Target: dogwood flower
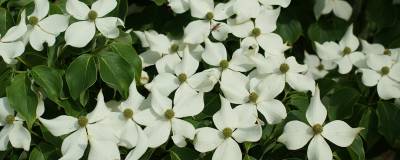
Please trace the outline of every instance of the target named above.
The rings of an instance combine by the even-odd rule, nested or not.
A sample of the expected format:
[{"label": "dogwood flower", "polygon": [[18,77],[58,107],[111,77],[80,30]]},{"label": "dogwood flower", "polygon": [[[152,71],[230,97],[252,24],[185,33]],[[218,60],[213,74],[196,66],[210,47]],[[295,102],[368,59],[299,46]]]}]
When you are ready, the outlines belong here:
[{"label": "dogwood flower", "polygon": [[33,49],[39,51],[43,51],[43,45],[45,42],[49,46],[53,46],[55,42],[56,38],[59,34],[67,29],[69,22],[69,16],[58,14],[54,14],[46,17],[49,11],[49,0],[35,0],[35,8],[32,14],[28,16],[28,32],[24,35],[24,39],[25,43],[29,42]]},{"label": "dogwood flower", "polygon": [[228,25],[230,25],[232,32],[232,34],[238,37],[242,38],[251,39],[250,41],[254,41],[269,54],[281,54],[285,51],[290,48],[285,44],[283,42],[282,38],[278,34],[272,33],[276,28],[276,22],[280,13],[280,8],[274,9],[266,7],[262,7],[259,13],[255,18],[255,21],[249,20],[245,22],[241,23],[237,23],[232,19],[228,19]]},{"label": "dogwood flower", "polygon": [[148,147],[148,140],[146,135],[141,127],[138,123],[143,124],[147,124],[150,118],[149,114],[152,114],[149,108],[142,109],[142,107],[147,104],[144,97],[137,91],[136,86],[135,79],[131,84],[129,88],[129,95],[128,99],[120,103],[117,108],[118,112],[112,112],[110,116],[105,120],[109,127],[115,128],[116,131],[119,136],[119,140],[118,145],[125,147],[129,149],[135,147],[132,151],[130,151],[125,160],[136,160],[140,158],[144,154]]},{"label": "dogwood flower", "polygon": [[326,76],[329,72],[329,70],[336,68],[336,64],[335,64],[331,61],[320,60],[318,56],[308,54],[305,50],[305,54],[304,65],[305,63],[308,67],[308,71],[307,69],[306,75],[314,79],[315,80],[320,79]]},{"label": "dogwood flower", "polygon": [[208,152],[216,149],[212,157],[212,160],[242,160],[242,154],[238,143],[249,142],[254,142],[258,141],[261,137],[262,133],[261,125],[255,123],[253,116],[254,115],[244,114],[242,109],[232,109],[230,103],[226,99],[221,96],[221,109],[213,115],[213,121],[217,129],[206,127],[200,128],[196,130],[196,134],[195,138],[193,142],[195,149],[200,152]]},{"label": "dogwood flower", "polygon": [[[7,97],[2,97],[4,98],[0,98],[0,126],[4,126],[3,127],[0,133],[0,151],[4,151],[7,150],[7,146],[9,141],[13,147],[16,148],[21,148],[28,152],[30,148],[31,138],[30,132],[23,126],[23,124],[24,120],[20,117],[17,115],[15,115],[15,111],[10,106]],[[40,117],[43,114],[44,110],[44,104],[42,99],[39,99],[36,111],[36,117]]]},{"label": "dogwood flower", "polygon": [[260,81],[256,79],[250,79],[244,75],[238,72],[230,71],[226,71],[221,78],[220,87],[224,95],[229,102],[236,104],[242,104],[235,108],[241,109],[243,110],[242,114],[250,114],[256,120],[258,117],[257,110],[263,115],[269,124],[276,124],[280,122],[285,119],[287,115],[285,107],[280,100],[273,99],[282,92],[284,86],[276,85],[276,82],[280,80],[278,76],[270,76]]},{"label": "dogwood flower", "polygon": [[188,122],[181,119],[185,117],[194,116],[198,114],[203,110],[204,106],[203,97],[203,93],[199,93],[193,92],[187,94],[186,98],[180,98],[174,97],[174,108],[172,102],[168,97],[155,90],[151,92],[151,105],[154,112],[154,116],[155,120],[149,125],[144,129],[144,131],[148,137],[149,147],[153,148],[157,147],[161,145],[167,141],[172,130],[172,135],[171,137],[173,141],[177,146],[182,147],[186,146],[185,138],[193,140],[195,134],[195,129],[192,124]]},{"label": "dogwood flower", "polygon": [[189,0],[168,0],[168,6],[176,13],[180,14],[186,12],[188,9],[189,11],[190,5]]},{"label": "dogwood flower", "polygon": [[118,137],[113,129],[107,125],[104,121],[111,113],[105,104],[103,94],[101,90],[97,97],[97,104],[94,110],[90,113],[85,116],[81,116],[77,118],[70,116],[62,115],[56,118],[50,120],[39,118],[40,122],[47,128],[52,135],[56,136],[60,136],[69,134],[64,140],[61,147],[61,152],[63,156],[59,160],[79,159],[83,156],[89,141],[90,149],[88,159],[91,160],[107,160],[114,159],[119,160],[120,156],[117,144],[118,142]]},{"label": "dogwood flower", "polygon": [[392,57],[390,58],[394,61],[399,61],[400,57],[399,49],[388,49],[386,48],[382,45],[378,43],[373,43],[371,44],[369,43],[365,40],[361,40],[362,48],[362,52],[366,54],[366,63],[369,63],[370,60],[374,61],[375,57]]},{"label": "dogwood flower", "polygon": [[276,76],[277,78],[275,82],[276,87],[281,88],[280,92],[283,91],[286,81],[290,87],[297,91],[309,91],[313,92],[315,89],[315,81],[311,78],[302,74],[308,70],[308,67],[305,65],[298,64],[296,60],[293,56],[286,58],[282,56],[267,56],[269,57],[258,59],[252,59],[257,65],[257,69],[259,77],[272,76]]},{"label": "dogwood flower", "polygon": [[200,1],[190,1],[191,16],[201,19],[190,22],[185,28],[184,31],[184,35],[183,42],[191,44],[199,44],[203,42],[207,39],[210,33],[212,34],[214,38],[220,41],[224,41],[228,36],[230,32],[229,26],[223,22],[218,22],[226,19],[233,14],[226,9],[231,5],[229,2],[225,4],[226,3],[219,3],[214,7],[214,0],[204,0]]},{"label": "dogwood flower", "polygon": [[362,52],[358,52],[356,51],[359,45],[359,42],[357,37],[353,35],[353,25],[350,25],[347,30],[345,34],[342,38],[338,44],[334,42],[326,42],[322,44],[322,45],[317,42],[315,42],[317,53],[321,59],[335,62],[339,67],[339,73],[344,74],[348,74],[351,70],[353,65],[360,67],[366,66],[365,65],[365,56]]},{"label": "dogwood flower", "polygon": [[362,68],[358,69],[362,72],[362,80],[363,84],[370,87],[377,86],[377,90],[379,97],[385,100],[395,98],[400,98],[400,62],[393,62],[389,56],[384,57],[375,57],[368,61],[368,68]]},{"label": "dogwood flower", "polygon": [[14,58],[18,57],[24,53],[25,49],[24,43],[21,40],[22,36],[26,33],[27,29],[26,23],[25,20],[26,15],[25,14],[25,9],[21,14],[21,19],[18,25],[10,28],[2,38],[0,34],[0,55],[7,64],[11,64],[15,63],[15,62]]},{"label": "dogwood flower", "polygon": [[327,114],[327,110],[320,100],[320,95],[318,87],[316,87],[316,91],[310,101],[310,104],[306,112],[306,117],[308,124],[296,120],[288,122],[285,126],[282,135],[278,138],[278,142],[282,143],[290,150],[296,150],[301,148],[307,144],[311,138],[307,151],[307,156],[309,160],[319,160],[323,159],[325,160],[329,160],[333,158],[331,149],[325,139],[341,147],[346,147],[350,146],[357,135],[363,128],[351,128],[346,122],[339,120],[335,120],[328,123],[324,124]]},{"label": "dogwood flower", "polygon": [[352,8],[350,4],[347,1],[343,0],[317,0],[314,6],[314,13],[317,19],[322,15],[328,14],[333,11],[334,14],[338,17],[345,20],[349,20],[352,14]]},{"label": "dogwood flower", "polygon": [[234,19],[233,23],[238,24],[244,23],[252,18],[256,18],[258,16],[261,9],[261,5],[259,4],[258,0],[234,0],[233,3],[233,8],[232,8],[234,15],[233,19]]},{"label": "dogwood flower", "polygon": [[72,24],[68,27],[65,33],[65,38],[66,44],[71,46],[80,48],[86,46],[93,38],[96,32],[96,27],[106,38],[117,38],[119,35],[119,31],[118,26],[123,26],[124,24],[122,20],[116,17],[103,17],[112,11],[117,5],[117,0],[98,0],[94,2],[90,8],[84,3],[77,0],[67,0],[66,5],[66,9],[69,14],[79,21]]}]

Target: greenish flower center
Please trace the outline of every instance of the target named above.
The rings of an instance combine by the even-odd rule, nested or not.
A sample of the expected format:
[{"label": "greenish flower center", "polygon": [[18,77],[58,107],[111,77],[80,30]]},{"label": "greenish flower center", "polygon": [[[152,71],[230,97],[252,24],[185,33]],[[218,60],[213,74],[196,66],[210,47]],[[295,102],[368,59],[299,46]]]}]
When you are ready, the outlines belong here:
[{"label": "greenish flower center", "polygon": [[261,36],[261,30],[258,28],[254,28],[251,33],[253,35],[251,36],[258,37],[260,34]]},{"label": "greenish flower center", "polygon": [[171,119],[175,116],[175,114],[173,110],[171,109],[169,109],[165,111],[164,115],[166,118],[170,120]]},{"label": "greenish flower center", "polygon": [[5,120],[7,124],[8,124],[10,125],[14,123],[15,119],[16,118],[12,115],[8,115]]},{"label": "greenish flower center", "polygon": [[30,24],[33,26],[38,24],[39,20],[36,16],[31,16],[28,21],[29,21],[29,25]]},{"label": "greenish flower center", "polygon": [[225,139],[230,138],[231,137],[233,132],[231,128],[224,128],[223,131],[223,135]]},{"label": "greenish flower center", "polygon": [[179,49],[179,45],[177,44],[172,44],[170,48],[170,51],[173,53],[177,52]]},{"label": "greenish flower center", "polygon": [[185,82],[187,79],[187,75],[183,73],[181,73],[180,75],[179,73],[178,79],[180,82],[181,83]]},{"label": "greenish flower center", "polygon": [[318,124],[315,124],[312,128],[315,135],[318,134],[322,133],[323,129],[322,125]]},{"label": "greenish flower center", "polygon": [[223,70],[228,68],[229,66],[229,62],[226,60],[221,60],[220,62],[220,66]]},{"label": "greenish flower center", "polygon": [[381,74],[383,75],[385,75],[389,74],[390,70],[390,68],[386,66],[381,68]]},{"label": "greenish flower center", "polygon": [[78,117],[78,123],[80,127],[84,127],[88,124],[88,120],[86,116],[82,116]]},{"label": "greenish flower center", "polygon": [[95,21],[95,19],[96,19],[98,15],[96,11],[90,10],[92,11],[89,11],[88,15],[88,19],[91,21]]},{"label": "greenish flower center", "polygon": [[282,65],[281,63],[279,70],[280,68],[281,73],[286,73],[289,69],[289,65],[285,63],[283,63]]},{"label": "greenish flower center", "polygon": [[134,112],[130,109],[125,109],[123,112],[124,117],[127,119],[131,119],[133,116]]},{"label": "greenish flower center", "polygon": [[212,12],[208,12],[206,15],[206,19],[211,21],[214,17],[214,14]]},{"label": "greenish flower center", "polygon": [[349,47],[345,47],[343,51],[342,50],[343,56],[347,55],[351,53],[351,49]]},{"label": "greenish flower center", "polygon": [[317,69],[320,71],[324,70],[324,66],[325,65],[321,64],[317,66]]},{"label": "greenish flower center", "polygon": [[389,49],[385,49],[384,54],[385,55],[391,56],[389,55],[391,55],[391,51]]},{"label": "greenish flower center", "polygon": [[251,92],[253,93],[250,93],[249,97],[249,101],[255,103],[257,102],[258,96],[255,92]]}]

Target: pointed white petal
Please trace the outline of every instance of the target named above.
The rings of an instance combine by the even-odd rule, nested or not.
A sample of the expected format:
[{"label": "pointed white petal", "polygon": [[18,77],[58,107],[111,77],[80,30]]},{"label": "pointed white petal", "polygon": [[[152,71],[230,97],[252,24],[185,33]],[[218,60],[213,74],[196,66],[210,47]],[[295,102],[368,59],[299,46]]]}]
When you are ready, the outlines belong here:
[{"label": "pointed white petal", "polygon": [[[68,27],[65,33],[65,40],[67,45],[70,45],[74,47],[81,48],[87,45],[93,38],[95,34],[96,30],[95,24],[91,22],[87,21],[80,21],[72,24]],[[74,1],[76,0],[71,0]]]},{"label": "pointed white petal", "polygon": [[138,160],[146,151],[148,147],[148,139],[143,130],[138,126],[138,141],[136,146],[135,149],[131,150],[126,157],[125,160]]},{"label": "pointed white petal", "polygon": [[163,95],[167,96],[172,92],[177,89],[180,83],[179,82],[178,78],[172,74],[167,73],[163,73],[158,75],[151,81],[152,82],[145,85],[146,89],[147,89],[150,91],[156,90],[162,94]]},{"label": "pointed white petal", "polygon": [[194,0],[196,1],[190,1],[190,6],[191,16],[194,17],[202,19],[205,19],[208,12],[213,12],[214,8],[214,1],[212,0],[204,0],[198,1]]},{"label": "pointed white petal", "polygon": [[320,92],[318,87],[316,87],[315,92],[310,101],[309,107],[308,108],[306,112],[306,116],[307,120],[311,126],[313,126],[317,124],[323,125],[327,115],[327,111],[325,107],[322,103],[320,99]]},{"label": "pointed white petal", "polygon": [[285,106],[283,105],[281,101],[275,99],[271,99],[273,100],[259,102],[257,105],[257,107],[258,111],[262,114],[269,124],[275,124],[279,123],[284,119],[285,119],[287,115]]},{"label": "pointed white petal", "polygon": [[236,113],[237,117],[237,128],[247,128],[255,125],[256,122],[258,117],[258,113],[257,110],[256,105],[248,103],[247,103],[235,107],[233,110]]},{"label": "pointed white petal", "polygon": [[352,8],[350,4],[346,1],[342,0],[336,0],[338,1],[334,1],[335,5],[333,9],[334,14],[340,18],[344,19],[345,20],[349,20],[352,14]]},{"label": "pointed white petal", "polygon": [[232,34],[236,36],[237,37],[241,38],[245,38],[249,36],[250,36],[251,32],[254,28],[254,24],[251,20],[245,21],[242,23],[236,23],[235,20],[229,18],[227,22],[230,27]]},{"label": "pointed white petal", "polygon": [[9,114],[10,115],[14,115],[15,113],[14,114],[14,109],[10,107],[7,97],[4,97],[0,98],[0,121],[3,122]]},{"label": "pointed white petal", "polygon": [[97,99],[97,103],[95,109],[91,112],[87,114],[88,122],[91,123],[99,121],[104,119],[110,114],[110,110],[107,107],[104,101],[104,97],[102,92],[101,90],[98,94]]},{"label": "pointed white petal", "polygon": [[153,51],[149,49],[150,50],[148,50],[144,52],[139,55],[142,61],[142,64],[143,68],[153,65],[161,58],[161,53]]},{"label": "pointed white petal", "polygon": [[330,160],[333,158],[332,153],[332,152],[329,146],[322,136],[318,134],[319,135],[315,135],[314,137],[311,141],[308,147],[307,152],[307,156],[309,160]]},{"label": "pointed white petal", "polygon": [[94,139],[91,139],[89,140],[90,144],[90,149],[88,157],[88,160],[120,160],[120,155],[117,144],[111,141],[102,141]]},{"label": "pointed white petal", "polygon": [[14,62],[14,58],[18,57],[23,54],[25,50],[25,46],[23,42],[19,41],[15,42],[7,43],[1,43],[0,41],[0,55],[7,64],[11,64]]},{"label": "pointed white petal", "polygon": [[53,14],[55,15],[51,15],[40,21],[38,24],[40,27],[42,29],[47,32],[52,34],[57,35],[66,30],[69,24],[69,16],[58,14]]},{"label": "pointed white petal", "polygon": [[183,137],[188,139],[193,140],[195,135],[195,130],[194,126],[190,123],[186,121],[179,119],[175,118],[171,120],[172,126],[172,131],[173,135],[179,135],[183,136]]},{"label": "pointed white petal", "polygon": [[13,127],[14,126],[8,125],[7,125],[3,127],[0,132],[0,151],[6,151],[7,149],[7,148],[9,141],[9,133]]},{"label": "pointed white petal", "polygon": [[80,0],[67,0],[66,5],[66,11],[75,18],[79,20],[86,20],[88,18],[88,14],[90,10],[88,6],[84,3],[79,1]]},{"label": "pointed white petal", "polygon": [[121,135],[120,136],[118,145],[121,146],[123,146],[127,148],[131,148],[135,147],[137,143],[139,140],[138,134],[139,126],[135,124],[132,120],[127,120],[125,124],[122,129]]},{"label": "pointed white petal", "polygon": [[157,33],[158,32],[152,31],[145,31],[144,33],[151,50],[157,52],[161,54],[166,54],[170,52],[171,43],[169,39],[166,35]]},{"label": "pointed white petal", "polygon": [[27,16],[29,17],[34,16],[38,18],[39,20],[44,18],[48,14],[50,6],[49,8],[49,1],[47,0],[35,0],[34,2],[35,6],[34,10],[31,15]]},{"label": "pointed white petal", "polygon": [[40,27],[37,26],[36,25],[30,34],[29,41],[32,47],[33,48],[38,51],[42,51],[44,47],[43,46],[44,43],[47,43],[48,46],[53,46],[55,42],[56,38],[56,36],[52,34],[50,34],[42,30]]},{"label": "pointed white petal", "polygon": [[237,128],[238,121],[236,113],[231,107],[230,103],[224,98],[221,96],[220,95],[221,102],[221,106],[220,110],[216,112],[213,116],[213,120],[214,124],[218,130],[222,131],[223,130],[226,128],[231,128],[232,130],[235,128]]},{"label": "pointed white petal", "polygon": [[249,91],[248,88],[249,78],[244,75],[238,72],[232,71],[228,69],[227,69],[222,72],[222,73],[220,85],[221,89],[224,94],[225,97],[232,103],[238,104],[242,104],[248,102]]},{"label": "pointed white petal", "polygon": [[379,97],[380,97],[385,100],[395,98],[400,98],[400,83],[394,81],[388,77],[386,76],[385,76],[381,78],[378,83],[377,88],[378,93]]},{"label": "pointed white petal", "polygon": [[219,41],[224,41],[228,38],[228,34],[231,33],[231,29],[230,26],[225,23],[221,22],[213,21],[211,23],[211,33],[213,37],[214,38]]},{"label": "pointed white petal", "polygon": [[151,148],[155,148],[161,145],[167,141],[169,137],[171,130],[171,125],[170,121],[160,121],[151,126],[146,127],[144,130],[148,138],[149,146]]},{"label": "pointed white petal", "polygon": [[335,61],[338,65],[339,67],[338,71],[340,72],[338,73],[345,74],[346,74],[350,72],[352,68],[353,65],[351,61],[350,60],[349,56],[345,56],[340,59],[336,61]]},{"label": "pointed white petal", "polygon": [[291,87],[292,88],[297,91],[301,91],[302,92],[307,91],[311,91],[312,93],[315,89],[315,82],[313,79],[301,74],[295,73],[287,73],[286,76],[286,80]]},{"label": "pointed white petal", "polygon": [[229,138],[225,140],[224,141],[222,144],[218,146],[213,155],[212,160],[241,160],[242,158],[242,154],[239,146],[237,142],[236,142],[231,138]]},{"label": "pointed white petal", "polygon": [[359,69],[362,73],[362,81],[364,85],[371,87],[377,85],[378,82],[381,77],[381,74],[376,71],[369,69],[361,69],[363,68]]},{"label": "pointed white petal", "polygon": [[283,40],[278,34],[272,33],[266,33],[256,37],[256,38],[261,48],[263,48],[266,52],[267,54],[278,55],[283,55],[283,54],[286,50],[290,48],[285,43],[284,45]]},{"label": "pointed white petal", "polygon": [[188,79],[187,82],[191,87],[198,91],[203,92],[207,92],[211,91],[216,83],[218,83],[221,73],[217,68],[211,68],[195,74]]},{"label": "pointed white petal", "polygon": [[63,115],[56,118],[49,120],[41,118],[39,118],[40,122],[48,129],[51,134],[55,136],[59,136],[67,134],[79,129],[78,121],[77,118],[69,116]]},{"label": "pointed white petal", "polygon": [[152,91],[151,94],[152,98],[151,103],[152,108],[158,115],[162,116],[168,109],[172,109],[172,100],[170,99],[166,96],[161,94],[160,92],[156,91]]},{"label": "pointed white petal", "polygon": [[287,123],[286,124],[283,131],[282,135],[278,138],[278,142],[284,143],[286,147],[290,150],[296,150],[301,148],[307,144],[307,143],[314,135],[312,128],[306,124],[300,121],[294,120],[296,121],[291,121]]},{"label": "pointed white petal", "polygon": [[254,18],[259,14],[260,8],[261,8],[259,3],[258,0],[237,0],[234,2],[233,9],[234,13],[237,15],[236,18],[237,23],[241,23],[250,19],[250,18]]},{"label": "pointed white petal", "polygon": [[305,65],[301,64],[300,65],[297,61],[294,56],[291,56],[286,59],[286,62],[289,66],[289,72],[301,73],[307,71],[308,67]]},{"label": "pointed white petal", "polygon": [[342,52],[340,47],[337,43],[333,42],[325,42],[322,44],[315,42],[316,50],[317,53],[320,58],[324,60],[333,60],[339,58],[340,58],[341,51]]},{"label": "pointed white petal", "polygon": [[172,73],[172,75],[175,71],[176,66],[181,62],[181,61],[180,57],[176,54],[169,54],[164,56],[155,63],[157,71],[159,74],[162,73]]},{"label": "pointed white petal", "polygon": [[273,99],[281,93],[284,89],[285,83],[279,83],[283,81],[284,81],[281,77],[273,74],[268,76],[258,83],[258,84],[255,89],[255,91],[258,95],[258,101],[269,100]]},{"label": "pointed white petal", "polygon": [[91,9],[97,12],[98,16],[98,17],[102,17],[111,12],[118,4],[116,0],[97,0],[92,4]]},{"label": "pointed white petal", "polygon": [[81,128],[64,139],[64,140],[61,147],[61,151],[63,155],[64,156],[59,159],[61,160],[80,159],[83,155],[86,149],[88,143],[88,139],[87,134],[85,128]]},{"label": "pointed white petal", "polygon": [[243,128],[239,128],[234,131],[232,135],[232,136],[238,143],[249,142],[254,142],[259,141],[262,135],[262,130],[261,125],[257,124],[256,124],[251,127]]},{"label": "pointed white petal", "polygon": [[323,127],[323,131],[321,134],[322,136],[330,141],[335,144],[341,147],[346,147],[350,146],[356,137],[358,133],[363,129],[361,128],[351,128],[348,124],[343,121],[339,120],[335,120],[335,121],[330,122]]},{"label": "pointed white petal", "polygon": [[203,153],[206,152],[213,150],[219,146],[224,140],[223,136],[221,132],[213,128],[205,127],[204,127],[196,130],[196,134],[195,138],[193,142],[194,148],[198,151]]},{"label": "pointed white petal", "polygon": [[191,54],[188,47],[187,46],[184,50],[184,54],[181,62],[175,66],[175,71],[174,69],[175,74],[179,76],[180,74],[184,74],[188,77],[191,77],[197,70],[199,65],[199,61]]},{"label": "pointed white petal", "polygon": [[280,9],[279,7],[276,9],[271,9],[266,7],[262,7],[262,9],[259,14],[255,17],[255,26],[261,30],[261,33],[268,33],[273,32],[276,28],[276,24],[278,17],[280,13]]},{"label": "pointed white petal", "polygon": [[353,24],[351,24],[348,28],[345,34],[342,38],[339,43],[342,47],[348,47],[352,50],[350,51],[354,51],[358,48],[359,44],[359,41],[357,37],[353,34]]},{"label": "pointed white petal", "polygon": [[190,5],[189,0],[168,0],[169,4],[168,4],[174,12],[180,14],[186,12],[188,9],[189,11]]},{"label": "pointed white petal", "polygon": [[95,22],[97,28],[102,34],[103,35],[108,38],[117,38],[119,35],[119,31],[118,26],[124,26],[124,24],[122,20],[116,17],[106,17],[104,18],[97,18]]},{"label": "pointed white petal", "polygon": [[400,63],[398,62],[392,66],[389,73],[389,77],[399,82],[400,82]]},{"label": "pointed white petal", "polygon": [[22,122],[19,122],[15,121],[9,133],[9,137],[11,145],[15,148],[21,148],[25,150],[25,151],[29,151],[30,148],[31,138],[30,132],[25,128],[23,126]]},{"label": "pointed white petal", "polygon": [[12,42],[17,40],[21,38],[27,31],[27,26],[25,22],[25,11],[26,10],[22,11],[21,16],[22,17],[21,20],[17,26],[14,26],[9,29],[8,30],[5,34],[0,40],[0,42]]},{"label": "pointed white petal", "polygon": [[[204,95],[203,93],[199,93],[191,96],[185,97],[187,98],[182,99],[177,103],[175,105],[173,109],[175,113],[175,117],[179,117],[179,118],[183,117],[194,116],[198,114],[202,111],[203,111],[204,105]],[[190,93],[188,94],[190,95]]]},{"label": "pointed white petal", "polygon": [[205,49],[203,53],[202,54],[202,59],[207,63],[214,66],[219,66],[221,61],[223,60],[227,60],[227,51],[224,45],[221,43],[220,42],[216,43],[212,42],[208,39],[206,39],[205,44]]},{"label": "pointed white petal", "polygon": [[198,20],[190,22],[185,28],[184,31],[184,39],[183,39],[185,43],[194,44],[199,44],[203,42],[209,36],[210,32],[210,25],[209,21],[203,20]]}]

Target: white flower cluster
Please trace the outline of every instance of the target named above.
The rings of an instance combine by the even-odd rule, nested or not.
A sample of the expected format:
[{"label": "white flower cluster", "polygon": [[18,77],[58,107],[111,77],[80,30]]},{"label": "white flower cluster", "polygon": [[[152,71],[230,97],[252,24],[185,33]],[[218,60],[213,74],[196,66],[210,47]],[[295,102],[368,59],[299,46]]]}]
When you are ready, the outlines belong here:
[{"label": "white flower cluster", "polygon": [[[284,52],[290,48],[275,31],[276,23],[282,7],[288,7],[290,0],[231,0],[225,3],[214,4],[214,0],[168,0],[173,11],[180,14],[189,10],[192,16],[197,19],[189,23],[184,29],[184,37],[180,39],[172,39],[153,30],[145,31],[134,31],[140,39],[144,48],[149,48],[145,52],[140,54],[144,68],[155,65],[158,73],[150,83],[143,82],[150,93],[146,98],[137,91],[135,81],[129,87],[129,97],[126,101],[106,105],[101,91],[98,95],[96,108],[86,116],[74,117],[63,115],[50,120],[40,118],[44,107],[38,107],[38,120],[55,136],[66,136],[61,146],[62,160],[77,160],[83,156],[88,145],[90,145],[88,159],[101,160],[120,159],[119,146],[131,149],[126,159],[131,160],[139,159],[149,147],[156,148],[167,142],[169,138],[179,147],[185,147],[189,139],[198,152],[208,152],[214,150],[213,160],[242,160],[242,153],[238,143],[259,141],[262,134],[262,118],[272,125],[280,123],[287,118],[286,106],[276,97],[283,92],[286,84],[295,91],[306,92],[311,91],[313,95],[306,114],[308,124],[298,121],[292,121],[286,124],[283,134],[277,140],[283,143],[291,150],[301,149],[309,140],[308,155],[309,160],[332,159],[332,152],[324,138],[343,148],[351,145],[361,128],[352,128],[343,121],[337,120],[324,124],[327,112],[319,98],[319,90],[314,80],[323,77],[338,65],[340,74],[348,74],[355,64],[363,74],[363,83],[368,86],[378,85],[378,93],[383,99],[400,98],[400,68],[398,50],[386,50],[380,45],[362,41],[363,51],[357,52],[359,40],[353,34],[351,25],[340,42],[315,43],[318,56],[306,54],[305,64],[299,64],[293,56],[285,57]],[[29,24],[25,25],[26,13],[22,12],[20,24],[10,29],[4,37],[0,39],[0,54],[7,63],[12,63],[13,59],[21,55],[28,41],[35,50],[43,50],[43,44],[54,45],[56,36],[65,30],[65,44],[75,47],[84,47],[90,42],[96,33],[96,29],[107,38],[116,38],[119,34],[118,26],[124,23],[116,17],[103,17],[117,6],[116,0],[98,0],[92,4],[91,8],[77,0],[67,0],[66,11],[78,21],[69,26],[69,15],[51,15],[47,17],[49,2],[45,0],[35,0],[35,11],[28,18]],[[30,142],[30,134],[22,125],[22,121],[9,106],[7,101],[4,97],[0,102],[0,124],[5,126],[0,133],[0,150],[6,150],[9,140],[13,147],[29,150]],[[211,117],[216,129],[208,127],[196,128],[184,118],[200,114],[204,108],[204,93],[212,91],[218,83],[220,89],[221,109]],[[230,33],[240,39],[240,46],[231,56],[222,42],[226,40]],[[347,17],[347,13],[341,12],[341,0],[334,1],[326,0],[332,3],[322,13],[328,13],[333,10],[336,15]],[[201,60],[209,65],[203,70],[199,70]]]}]

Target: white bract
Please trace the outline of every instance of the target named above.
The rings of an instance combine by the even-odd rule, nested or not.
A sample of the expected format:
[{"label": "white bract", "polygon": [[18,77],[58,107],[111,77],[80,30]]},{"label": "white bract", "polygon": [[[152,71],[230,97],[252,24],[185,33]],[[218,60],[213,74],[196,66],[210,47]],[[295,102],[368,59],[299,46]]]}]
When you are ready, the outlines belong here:
[{"label": "white bract", "polygon": [[67,12],[72,16],[79,21],[72,24],[68,27],[65,33],[65,38],[66,44],[71,46],[80,48],[85,46],[94,38],[96,31],[96,27],[102,35],[108,38],[117,38],[119,35],[119,31],[118,26],[124,25],[123,21],[116,17],[104,17],[114,9],[117,5],[117,0],[98,0],[94,2],[90,8],[84,3],[77,0],[67,0],[66,7]]},{"label": "white bract", "polygon": [[315,80],[323,78],[329,73],[329,70],[336,68],[336,64],[335,64],[331,61],[320,60],[318,56],[308,54],[305,50],[305,57],[304,62],[308,67],[308,71],[307,69],[306,75],[314,79]]},{"label": "white bract", "polygon": [[67,29],[69,22],[69,16],[65,15],[58,14],[54,14],[46,17],[48,13],[50,8],[48,0],[35,0],[35,8],[32,14],[27,17],[29,22],[28,27],[28,31],[24,36],[24,40],[27,44],[29,40],[31,47],[38,51],[43,51],[43,43],[47,43],[48,46],[52,46],[55,44],[56,38],[59,34]]},{"label": "white bract", "polygon": [[365,40],[361,40],[362,48],[362,52],[366,55],[367,59],[366,62],[367,64],[371,62],[368,61],[373,61],[375,57],[386,57],[390,56],[393,61],[399,61],[400,59],[400,49],[388,49],[386,48],[382,45],[378,43],[373,43],[371,44],[369,43]]},{"label": "white bract", "polygon": [[352,8],[350,4],[347,1],[343,0],[316,0],[316,4],[314,6],[314,13],[317,19],[322,15],[328,14],[333,11],[334,14],[338,17],[345,20],[349,20],[352,14]]},{"label": "white bract", "polygon": [[216,149],[212,157],[212,160],[242,160],[242,154],[238,143],[249,142],[254,142],[258,141],[261,137],[262,132],[261,125],[255,123],[254,115],[248,114],[243,114],[243,109],[236,108],[232,109],[230,103],[226,99],[221,96],[221,109],[213,115],[213,121],[217,129],[212,128],[208,127],[200,128],[196,130],[196,136],[193,142],[195,149],[200,152],[208,152]]},{"label": "white bract", "polygon": [[256,79],[250,79],[244,75],[238,72],[230,71],[223,72],[220,84],[221,89],[227,99],[232,103],[237,104],[241,104],[234,109],[242,110],[241,114],[248,114],[255,122],[258,117],[257,110],[262,114],[269,124],[276,124],[280,122],[285,119],[287,115],[285,107],[280,100],[273,99],[282,92],[284,86],[276,85],[276,84],[279,79],[277,76],[270,76],[260,81]]},{"label": "white bract", "polygon": [[221,3],[217,4],[214,9],[214,0],[195,0],[190,2],[190,9],[192,17],[198,18],[201,20],[196,20],[191,22],[185,27],[184,31],[184,35],[183,42],[191,44],[199,44],[203,42],[207,39],[210,33],[212,34],[214,38],[220,41],[224,41],[228,36],[230,32],[230,28],[225,23],[220,21],[227,19],[230,15],[234,14],[228,9],[231,5],[231,3]]},{"label": "white bract", "polygon": [[88,159],[91,160],[108,160],[112,159],[118,160],[120,159],[120,155],[117,144],[118,142],[118,135],[115,135],[115,131],[104,121],[111,113],[105,104],[103,94],[101,90],[97,97],[97,104],[94,110],[90,113],[85,116],[75,117],[63,115],[53,119],[49,120],[41,118],[39,119],[42,124],[47,128],[52,135],[56,136],[60,136],[69,134],[64,140],[61,147],[61,152],[63,156],[59,159],[62,160],[79,159],[83,156],[89,141],[90,149]]},{"label": "white bract", "polygon": [[192,140],[195,135],[195,129],[192,124],[188,122],[181,119],[185,117],[194,116],[198,114],[203,110],[204,106],[203,97],[203,93],[188,93],[187,98],[184,99],[175,97],[174,102],[174,108],[171,100],[157,91],[152,91],[151,96],[152,100],[151,101],[152,110],[154,114],[149,115],[154,119],[144,130],[148,137],[149,143],[149,147],[154,148],[159,146],[166,142],[169,138],[171,131],[173,132],[171,137],[173,141],[177,146],[182,147],[186,146],[186,138]]},{"label": "white bract", "polygon": [[358,52],[356,51],[359,46],[359,41],[357,37],[353,35],[353,25],[350,25],[347,30],[345,34],[340,41],[338,45],[337,43],[331,41],[327,42],[325,42],[321,45],[320,43],[316,42],[315,43],[317,51],[317,53],[321,59],[335,62],[339,67],[339,73],[344,74],[346,74],[350,72],[353,66],[354,65],[358,67],[362,67],[365,66],[365,56],[362,52]]},{"label": "white bract", "polygon": [[174,12],[180,14],[186,12],[188,9],[189,11],[190,5],[190,0],[168,0],[169,4],[168,4]]},{"label": "white bract", "polygon": [[298,64],[295,57],[291,56],[286,59],[282,56],[269,56],[265,58],[261,58],[253,59],[257,66],[257,70],[260,77],[271,76],[275,76],[277,80],[273,83],[278,87],[276,88],[281,88],[280,92],[282,92],[284,88],[286,81],[292,89],[299,91],[309,91],[313,92],[315,89],[315,81],[311,78],[307,76],[302,74],[308,70],[308,67],[305,65]]},{"label": "white bract", "polygon": [[0,55],[7,64],[11,64],[16,63],[14,59],[14,58],[18,57],[23,54],[25,50],[25,46],[21,39],[26,32],[27,28],[25,20],[26,15],[25,14],[25,9],[21,14],[21,19],[18,25],[10,28],[3,37],[0,34]]},{"label": "white bract", "polygon": [[309,160],[330,160],[333,158],[331,149],[325,139],[341,147],[346,147],[350,146],[357,135],[363,128],[351,128],[346,122],[339,120],[335,120],[328,123],[324,124],[327,114],[327,110],[320,100],[320,94],[317,86],[314,96],[310,99],[310,104],[306,112],[306,117],[308,124],[297,120],[291,121],[286,124],[284,128],[283,133],[278,139],[278,141],[286,145],[289,150],[297,150],[305,146],[311,138],[311,141],[308,146],[307,152],[307,156]]}]

